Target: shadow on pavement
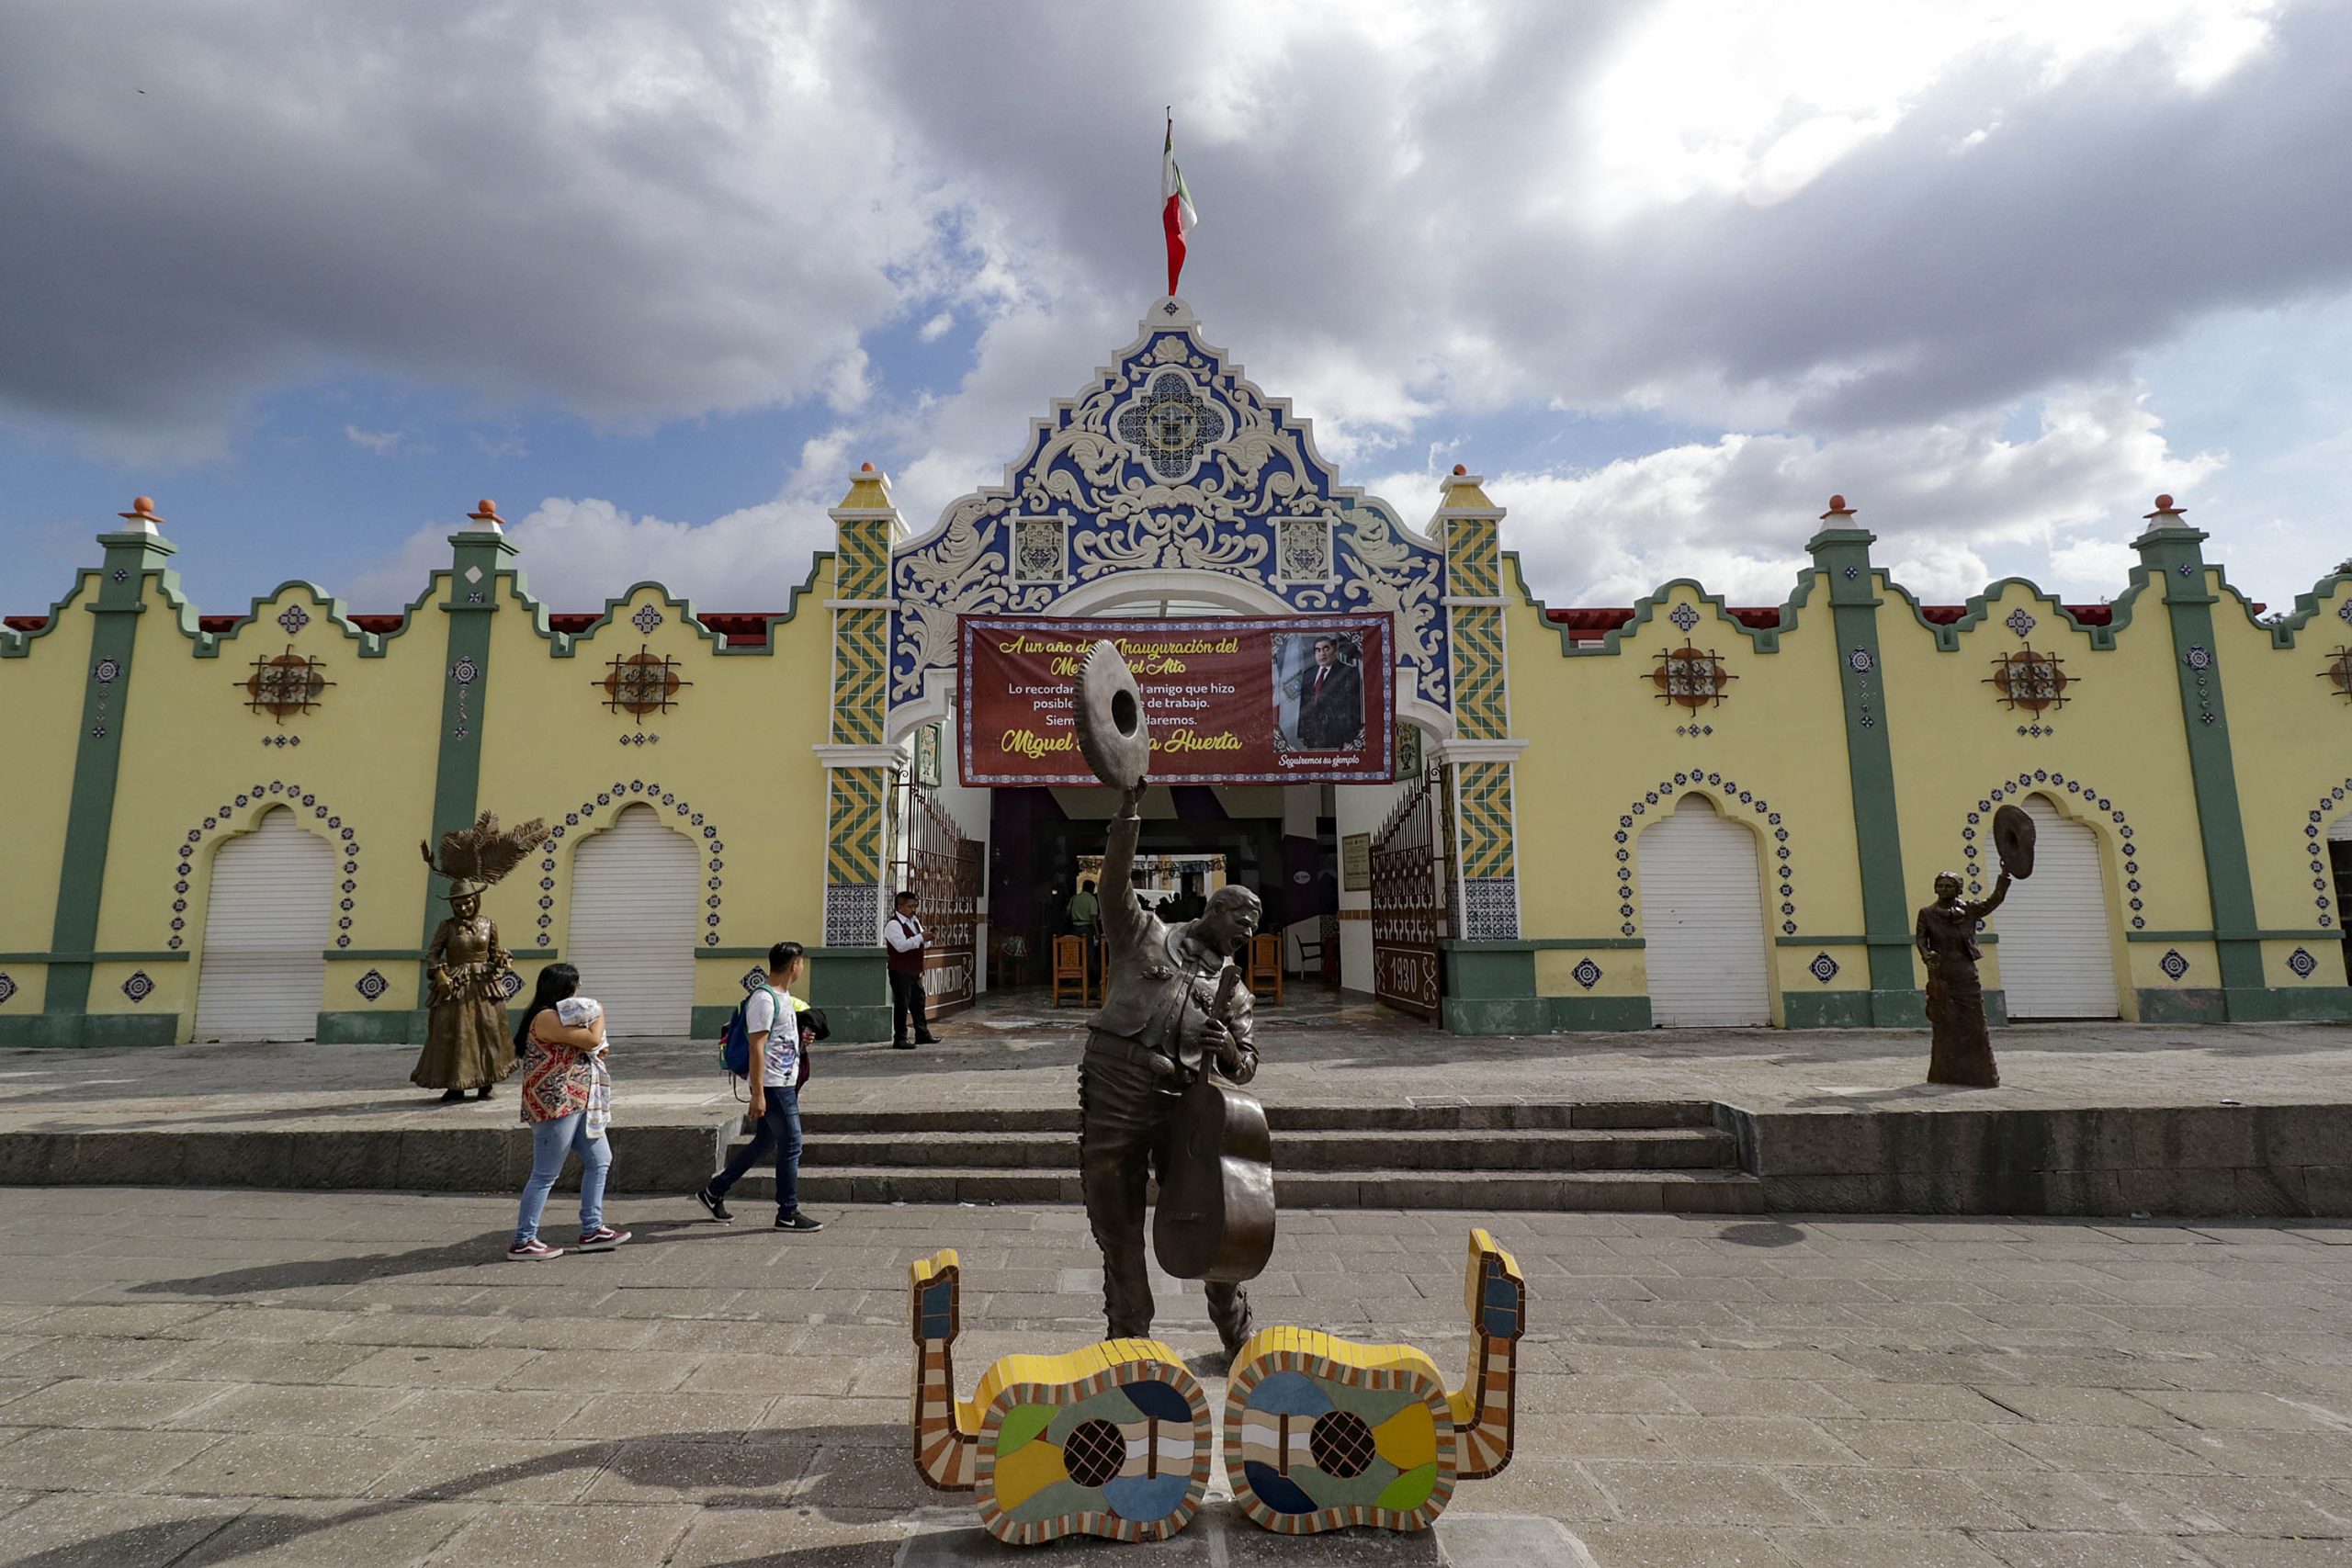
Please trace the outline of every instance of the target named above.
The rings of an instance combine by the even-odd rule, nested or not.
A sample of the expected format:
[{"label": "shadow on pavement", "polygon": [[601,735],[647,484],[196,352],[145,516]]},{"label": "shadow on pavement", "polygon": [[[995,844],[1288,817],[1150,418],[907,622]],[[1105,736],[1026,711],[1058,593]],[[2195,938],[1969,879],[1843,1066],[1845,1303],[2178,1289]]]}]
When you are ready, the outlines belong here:
[{"label": "shadow on pavement", "polygon": [[[471,1266],[508,1266],[503,1251],[513,1234],[504,1228],[459,1241],[403,1252],[266,1265],[178,1280],[148,1281],[129,1287],[130,1293],[231,1297],[288,1290],[360,1284]],[[715,1238],[737,1233],[701,1220],[656,1220],[631,1224],[631,1248],[684,1235],[707,1235]]]}]

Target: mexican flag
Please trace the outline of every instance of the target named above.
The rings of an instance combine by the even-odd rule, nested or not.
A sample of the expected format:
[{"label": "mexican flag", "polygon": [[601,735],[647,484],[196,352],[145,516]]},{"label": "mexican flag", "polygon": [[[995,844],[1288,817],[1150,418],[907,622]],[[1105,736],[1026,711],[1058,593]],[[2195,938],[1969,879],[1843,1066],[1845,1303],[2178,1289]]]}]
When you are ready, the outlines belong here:
[{"label": "mexican flag", "polygon": [[1175,296],[1186,254],[1186,237],[1197,223],[1197,213],[1172,151],[1172,114],[1169,118],[1163,152],[1163,225],[1167,246],[1168,294]]}]

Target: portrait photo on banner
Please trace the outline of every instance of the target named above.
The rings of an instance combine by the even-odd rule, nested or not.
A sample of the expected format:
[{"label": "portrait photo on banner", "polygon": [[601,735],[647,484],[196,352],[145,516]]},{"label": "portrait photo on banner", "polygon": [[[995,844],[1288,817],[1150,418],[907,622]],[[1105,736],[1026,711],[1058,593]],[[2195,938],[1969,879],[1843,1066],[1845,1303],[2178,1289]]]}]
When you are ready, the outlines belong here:
[{"label": "portrait photo on banner", "polygon": [[1359,637],[1345,631],[1320,631],[1279,633],[1272,637],[1278,743],[1286,751],[1351,750],[1362,746],[1366,729],[1362,645]]}]

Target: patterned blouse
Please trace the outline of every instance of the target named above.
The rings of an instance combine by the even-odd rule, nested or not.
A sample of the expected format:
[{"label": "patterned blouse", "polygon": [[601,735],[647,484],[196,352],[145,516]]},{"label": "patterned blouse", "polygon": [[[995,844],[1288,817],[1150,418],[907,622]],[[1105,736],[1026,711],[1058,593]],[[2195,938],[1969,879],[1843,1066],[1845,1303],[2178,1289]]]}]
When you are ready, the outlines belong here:
[{"label": "patterned blouse", "polygon": [[520,1090],[521,1119],[530,1122],[551,1121],[589,1110],[594,1080],[594,1069],[588,1054],[564,1043],[546,1042],[537,1035],[535,1019]]}]

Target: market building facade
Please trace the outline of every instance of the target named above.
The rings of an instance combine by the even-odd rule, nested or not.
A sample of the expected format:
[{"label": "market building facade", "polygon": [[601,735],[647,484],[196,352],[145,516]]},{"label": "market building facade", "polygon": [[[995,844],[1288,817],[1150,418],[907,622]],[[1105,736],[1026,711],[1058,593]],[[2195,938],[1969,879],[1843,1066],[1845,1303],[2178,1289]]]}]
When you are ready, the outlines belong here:
[{"label": "market building facade", "polygon": [[[593,614],[551,611],[487,502],[452,533],[450,560],[401,613],[359,615],[309,582],[287,582],[234,615],[203,615],[180,593],[162,519],[137,507],[49,612],[9,616],[0,635],[0,699],[14,741],[0,886],[0,1043],[51,1045],[253,1038],[383,1041],[420,1037],[424,942],[442,915],[438,880],[409,846],[492,811],[549,824],[538,853],[485,899],[521,972],[557,955],[578,964],[624,1028],[713,1034],[772,941],[792,936],[815,950],[812,992],[845,1039],[881,1038],[888,1020],[879,927],[895,886],[918,887],[933,932],[930,989],[948,1008],[986,988],[1044,981],[1110,803],[1052,772],[1053,733],[1002,722],[1003,678],[972,690],[977,627],[1099,622],[1148,646],[1258,660],[1239,685],[1190,671],[1204,739],[1147,801],[1148,892],[1239,879],[1261,890],[1287,967],[1469,1034],[1759,1024],[1797,1029],[1918,1022],[1911,917],[1939,869],[1989,886],[1991,814],[2015,802],[2038,819],[2040,868],[1990,923],[1985,984],[1997,1017],[2208,1021],[2352,1018],[2342,903],[2352,884],[2352,576],[2338,570],[2279,612],[2249,603],[2204,556],[2205,536],[2161,497],[2111,603],[2071,605],[2012,578],[1956,606],[1922,604],[1877,565],[1859,515],[1833,498],[1783,604],[1737,607],[1681,579],[1623,608],[1550,609],[1531,595],[1482,480],[1457,468],[1423,525],[1339,480],[1285,401],[1261,394],[1170,297],[1110,367],[1038,421],[1003,479],[912,527],[870,466],[854,474],[804,584],[769,612],[702,612],[656,582],[630,586]],[[1331,686],[1335,647],[1356,730],[1307,716]]]}]

